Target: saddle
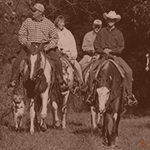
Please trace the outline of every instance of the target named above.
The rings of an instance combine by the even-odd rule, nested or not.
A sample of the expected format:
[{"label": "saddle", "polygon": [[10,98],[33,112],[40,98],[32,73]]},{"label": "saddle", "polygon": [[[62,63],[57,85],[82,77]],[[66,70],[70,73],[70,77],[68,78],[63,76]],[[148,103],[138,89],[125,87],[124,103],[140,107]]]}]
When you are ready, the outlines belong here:
[{"label": "saddle", "polygon": [[[119,72],[123,79],[124,77],[125,79],[125,72],[121,66],[116,63],[113,59],[107,59],[110,61],[115,65]],[[103,66],[104,65],[106,61],[104,61],[102,65]],[[99,69],[100,71],[101,66]]]}]

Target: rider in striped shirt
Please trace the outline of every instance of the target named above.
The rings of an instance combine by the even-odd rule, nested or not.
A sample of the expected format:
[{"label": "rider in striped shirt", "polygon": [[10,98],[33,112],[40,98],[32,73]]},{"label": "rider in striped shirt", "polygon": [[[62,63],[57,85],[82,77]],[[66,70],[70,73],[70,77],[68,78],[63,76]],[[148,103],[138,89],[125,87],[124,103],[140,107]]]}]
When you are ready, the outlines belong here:
[{"label": "rider in striped shirt", "polygon": [[58,36],[57,31],[54,24],[48,19],[44,16],[44,13],[45,9],[43,5],[39,3],[36,3],[33,8],[33,17],[31,18],[27,18],[23,23],[20,29],[19,34],[19,41],[24,47],[19,54],[16,60],[13,65],[12,69],[12,73],[10,81],[10,86],[13,87],[15,86],[16,78],[19,72],[20,63],[25,56],[27,55],[27,51],[31,49],[33,43],[39,43],[37,44],[43,43],[47,43],[45,44],[44,45],[44,51],[48,52],[48,54],[54,62],[56,69],[57,74],[56,77],[60,85],[61,90],[65,90],[67,88],[64,83],[62,73],[62,65],[60,60],[56,53],[56,48],[58,40]]}]

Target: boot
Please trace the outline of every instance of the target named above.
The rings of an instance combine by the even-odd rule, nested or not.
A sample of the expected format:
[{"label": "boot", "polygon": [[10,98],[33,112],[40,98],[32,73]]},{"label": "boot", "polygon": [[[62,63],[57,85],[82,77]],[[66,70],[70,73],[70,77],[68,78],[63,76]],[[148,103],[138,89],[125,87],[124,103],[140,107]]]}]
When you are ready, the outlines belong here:
[{"label": "boot", "polygon": [[128,105],[132,107],[137,105],[138,103],[138,102],[134,95],[132,94],[131,94],[127,96],[127,99]]},{"label": "boot", "polygon": [[13,94],[16,84],[14,79],[13,81],[11,81],[7,87],[8,89],[7,95],[10,96]]},{"label": "boot", "polygon": [[57,79],[60,87],[60,91],[63,92],[67,91],[69,88],[63,79],[63,77],[59,75],[57,75]]},{"label": "boot", "polygon": [[82,92],[86,92],[88,88],[88,86],[83,82],[84,83],[80,84],[80,89]]},{"label": "boot", "polygon": [[61,83],[60,86],[61,93],[62,92],[66,92],[69,88],[65,83]]}]

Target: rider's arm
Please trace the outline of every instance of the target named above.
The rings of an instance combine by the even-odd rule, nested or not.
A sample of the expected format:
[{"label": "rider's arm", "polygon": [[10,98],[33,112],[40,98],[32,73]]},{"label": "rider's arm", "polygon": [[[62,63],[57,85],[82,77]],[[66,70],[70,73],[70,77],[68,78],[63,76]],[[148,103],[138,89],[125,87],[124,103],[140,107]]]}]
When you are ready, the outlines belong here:
[{"label": "rider's arm", "polygon": [[97,35],[94,41],[94,48],[96,53],[103,53],[103,49],[101,45],[101,37],[102,33],[101,30],[102,32],[102,28],[97,34]]},{"label": "rider's arm", "polygon": [[29,20],[29,18],[25,20],[22,25],[19,31],[19,41],[22,45],[26,45],[28,41],[27,39],[28,33],[27,28],[27,24]]},{"label": "rider's arm", "polygon": [[70,31],[68,31],[68,37],[69,39],[67,40],[71,41],[69,43],[69,47],[72,58],[75,59],[77,58],[77,49],[76,42],[74,37]]},{"label": "rider's arm", "polygon": [[123,52],[124,47],[125,47],[123,34],[120,32],[118,32],[117,43],[116,47],[112,48],[112,53],[116,53],[121,54],[122,50]]},{"label": "rider's arm", "polygon": [[55,26],[52,22],[50,22],[49,29],[49,35],[50,41],[48,45],[49,49],[54,48],[57,46],[58,40],[59,39],[56,27]]}]

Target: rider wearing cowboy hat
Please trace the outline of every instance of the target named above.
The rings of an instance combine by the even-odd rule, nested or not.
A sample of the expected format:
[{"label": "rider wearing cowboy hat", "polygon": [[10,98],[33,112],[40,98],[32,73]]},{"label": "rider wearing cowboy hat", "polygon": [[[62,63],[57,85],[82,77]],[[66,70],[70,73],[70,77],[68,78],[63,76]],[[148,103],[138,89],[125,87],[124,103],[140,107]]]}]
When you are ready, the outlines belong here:
[{"label": "rider wearing cowboy hat", "polygon": [[[124,38],[122,32],[115,27],[115,23],[121,20],[121,16],[117,14],[116,13],[115,11],[111,11],[108,13],[104,13],[103,16],[107,23],[107,27],[102,28],[97,35],[95,40],[94,43],[94,47],[97,54],[105,53],[109,55],[109,54],[116,55],[114,56],[121,54],[125,46],[124,43]],[[127,97],[128,104],[131,106],[132,105],[137,104],[137,100],[136,100],[134,95],[132,93],[132,71],[131,69],[125,61],[120,57],[113,57],[114,61],[117,63],[124,69],[126,77],[125,80],[126,83]],[[89,97],[88,101],[90,99]]]}]

